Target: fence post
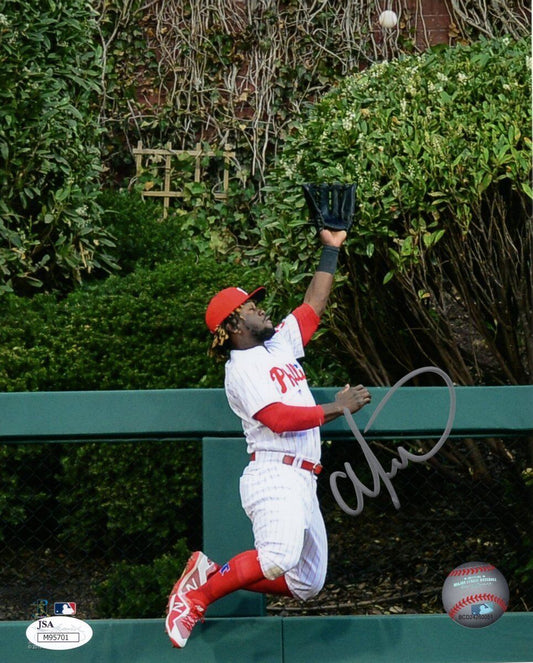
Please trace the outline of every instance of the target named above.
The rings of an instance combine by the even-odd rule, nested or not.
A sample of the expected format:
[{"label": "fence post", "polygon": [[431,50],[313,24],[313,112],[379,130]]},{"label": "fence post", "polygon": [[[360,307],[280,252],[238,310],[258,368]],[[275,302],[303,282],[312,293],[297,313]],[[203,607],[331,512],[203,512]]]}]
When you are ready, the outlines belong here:
[{"label": "fence post", "polygon": [[165,146],[167,152],[165,156],[165,166],[164,189],[164,203],[163,218],[166,218],[168,216],[168,212],[170,200],[169,193],[170,195],[171,173],[171,154],[172,146],[170,142],[167,142]]}]

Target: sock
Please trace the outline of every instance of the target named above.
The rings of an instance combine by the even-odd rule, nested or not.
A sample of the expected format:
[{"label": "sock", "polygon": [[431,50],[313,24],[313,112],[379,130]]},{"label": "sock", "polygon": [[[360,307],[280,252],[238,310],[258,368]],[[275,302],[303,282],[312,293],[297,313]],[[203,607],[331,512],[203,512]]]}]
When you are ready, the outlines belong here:
[{"label": "sock", "polygon": [[236,556],[219,569],[219,571],[210,577],[206,583],[197,589],[188,592],[187,596],[200,603],[205,607],[220,598],[230,593],[239,589],[243,589],[259,581],[263,581],[267,582],[259,563],[257,550],[249,550]]},{"label": "sock", "polygon": [[268,594],[281,595],[291,597],[295,597],[288,587],[284,574],[274,580],[270,580],[266,579],[257,581],[254,583],[243,588],[249,591]]}]

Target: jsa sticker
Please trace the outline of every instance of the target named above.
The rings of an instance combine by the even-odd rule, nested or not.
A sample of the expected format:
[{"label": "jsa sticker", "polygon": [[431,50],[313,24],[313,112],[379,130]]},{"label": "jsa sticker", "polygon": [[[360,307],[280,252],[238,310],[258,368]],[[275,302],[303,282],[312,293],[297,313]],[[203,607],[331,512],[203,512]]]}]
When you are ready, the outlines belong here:
[{"label": "jsa sticker", "polygon": [[42,618],[31,623],[26,630],[26,636],[30,643],[44,649],[57,650],[63,650],[72,649],[83,646],[92,638],[93,632],[91,626],[82,620],[73,617],[59,616],[54,617]]}]

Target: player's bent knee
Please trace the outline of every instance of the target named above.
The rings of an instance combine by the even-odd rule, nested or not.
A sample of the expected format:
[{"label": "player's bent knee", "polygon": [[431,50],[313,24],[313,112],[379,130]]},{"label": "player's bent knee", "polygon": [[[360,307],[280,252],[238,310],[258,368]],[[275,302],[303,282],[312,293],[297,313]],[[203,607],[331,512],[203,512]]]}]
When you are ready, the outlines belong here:
[{"label": "player's bent knee", "polygon": [[298,556],[293,556],[283,555],[270,553],[267,551],[260,550],[258,554],[259,561],[264,575],[268,580],[274,580],[276,579],[290,570],[298,563]]},{"label": "player's bent knee", "polygon": [[284,570],[279,567],[274,565],[266,568],[266,571],[262,566],[263,573],[268,580],[275,580],[284,574]]}]

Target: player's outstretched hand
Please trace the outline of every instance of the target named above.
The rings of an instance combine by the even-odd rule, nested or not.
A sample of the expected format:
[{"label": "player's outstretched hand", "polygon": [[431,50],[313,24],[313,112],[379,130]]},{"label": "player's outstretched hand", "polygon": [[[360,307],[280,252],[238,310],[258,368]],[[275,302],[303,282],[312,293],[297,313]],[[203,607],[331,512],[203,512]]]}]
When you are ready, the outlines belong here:
[{"label": "player's outstretched hand", "polygon": [[346,408],[352,413],[353,413],[359,410],[371,401],[371,396],[367,388],[362,385],[358,385],[354,387],[350,387],[350,385],[346,385],[343,389],[336,394],[335,399],[336,403],[340,405],[343,409]]},{"label": "player's outstretched hand", "polygon": [[334,402],[321,404],[324,412],[324,423],[327,423],[343,415],[346,407],[352,413],[356,412],[371,401],[371,396],[368,390],[362,384],[355,387],[351,387],[347,384],[343,389],[336,394]]}]

